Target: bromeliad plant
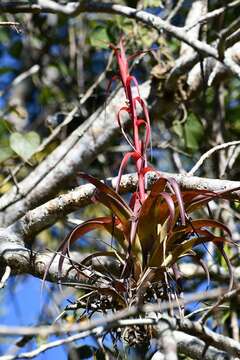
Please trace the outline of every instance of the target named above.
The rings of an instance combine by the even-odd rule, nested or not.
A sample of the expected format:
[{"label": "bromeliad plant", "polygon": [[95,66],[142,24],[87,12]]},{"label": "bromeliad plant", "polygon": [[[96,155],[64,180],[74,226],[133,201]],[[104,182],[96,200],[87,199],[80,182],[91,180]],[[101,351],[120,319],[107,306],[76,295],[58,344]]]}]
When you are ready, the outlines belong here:
[{"label": "bromeliad plant", "polygon": [[[88,220],[75,227],[59,248],[60,255],[59,272],[60,277],[65,258],[70,259],[72,265],[81,276],[88,270],[88,279],[83,287],[86,292],[81,300],[89,310],[116,309],[127,307],[135,303],[177,298],[181,290],[179,286],[180,273],[178,269],[178,263],[184,256],[190,256],[199,261],[208,276],[208,269],[194,249],[197,245],[211,242],[217,246],[224,258],[231,274],[231,266],[223,248],[224,242],[228,241],[231,236],[229,229],[223,224],[215,220],[207,219],[197,219],[191,220],[190,213],[204,206],[219,195],[213,192],[203,190],[199,191],[181,191],[176,181],[172,178],[168,178],[159,174],[159,178],[148,193],[145,186],[146,174],[150,171],[154,171],[147,163],[147,153],[150,145],[151,131],[148,111],[145,103],[141,96],[136,78],[129,73],[129,67],[122,39],[117,46],[111,45],[117,60],[119,71],[118,77],[121,81],[126,95],[126,104],[118,111],[117,120],[123,135],[131,148],[130,152],[126,153],[122,161],[119,171],[116,191],[90,175],[81,173],[80,177],[96,186],[94,201],[98,201],[110,209],[112,215],[108,217],[101,217]],[[90,232],[99,228],[104,229],[114,241],[108,249],[91,254],[79,264],[71,260],[70,248],[78,239]],[[119,194],[119,190],[122,174],[130,158],[135,165],[138,178],[138,185],[128,204]],[[117,263],[117,272],[111,273],[111,268],[104,266],[97,270],[94,264],[102,263],[104,258]],[[132,132],[127,133],[122,123],[121,116],[123,112],[127,113],[131,121]],[[210,229],[217,229],[220,235],[216,235]]]}]

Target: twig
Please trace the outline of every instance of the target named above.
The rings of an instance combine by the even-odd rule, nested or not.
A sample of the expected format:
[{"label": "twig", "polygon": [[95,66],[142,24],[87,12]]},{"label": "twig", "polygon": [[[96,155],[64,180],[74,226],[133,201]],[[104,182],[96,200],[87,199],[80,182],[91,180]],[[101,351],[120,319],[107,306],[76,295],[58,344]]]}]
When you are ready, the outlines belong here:
[{"label": "twig", "polygon": [[8,355],[0,356],[0,360],[12,360],[22,358],[29,359],[33,358],[46,351],[53,348],[67,344],[71,343],[82,338],[98,334],[103,329],[101,328],[96,327],[96,329],[83,332],[80,334],[72,335],[62,339],[50,342],[46,344],[40,346],[36,349],[35,350],[19,354],[20,355]]},{"label": "twig", "polygon": [[5,96],[3,95],[13,87],[18,85],[23,81],[29,77],[35,74],[40,70],[40,67],[37,63],[30,68],[14,78],[14,79],[4,90],[0,92],[0,96]]},{"label": "twig", "polygon": [[204,153],[193,167],[188,173],[188,175],[194,175],[194,174],[202,165],[204,161],[208,158],[215,152],[226,148],[231,146],[235,146],[240,144],[240,143],[239,139],[238,141],[234,141],[221,144],[218,145],[209,150],[205,153]]},{"label": "twig", "polygon": [[176,5],[172,10],[168,16],[167,15],[166,21],[171,22],[171,21],[175,16],[181,8],[185,0],[179,0]]},{"label": "twig", "polygon": [[191,30],[194,27],[198,25],[206,22],[209,20],[219,16],[225,12],[227,10],[236,7],[240,5],[240,0],[236,0],[218,9],[214,10],[199,18],[198,21],[197,21],[189,26],[185,27],[184,29],[187,31]]},{"label": "twig", "polygon": [[9,21],[1,21],[0,24],[0,26],[18,26],[21,24],[19,22]]},{"label": "twig", "polygon": [[219,36],[219,40],[217,46],[220,58],[224,58],[224,53],[226,46],[226,40],[230,38],[229,37],[237,31],[239,30],[240,21],[240,17],[234,21],[226,28],[225,28],[220,32]]},{"label": "twig", "polygon": [[4,288],[11,274],[11,267],[7,265],[0,281],[0,289]]},{"label": "twig", "polygon": [[237,288],[233,290],[228,292],[221,296],[215,304],[201,317],[199,321],[200,321],[203,325],[206,321],[211,315],[214,311],[218,309],[219,305],[223,304],[224,302],[228,301],[234,297],[234,296],[238,295],[240,291],[240,287],[237,287]]},{"label": "twig", "polygon": [[237,43],[240,39],[240,29],[237,30],[229,36],[227,37],[226,42],[226,46],[224,47],[230,47]]},{"label": "twig", "polygon": [[[202,339],[206,344],[210,345],[210,344],[218,349],[225,351],[229,354],[235,356],[240,356],[240,344],[228,337],[215,333],[205,326],[199,324],[186,319],[182,320],[160,314],[158,319],[149,317],[132,319],[126,319],[138,314],[139,312],[144,313],[159,311],[159,304],[151,304],[149,305],[145,305],[141,308],[135,307],[120,311],[114,314],[107,315],[102,319],[97,319],[84,324],[78,324],[70,326],[44,326],[36,328],[16,328],[10,332],[8,327],[0,327],[0,334],[4,329],[4,335],[16,334],[47,336],[51,334],[59,334],[68,331],[77,331],[78,333],[69,337],[69,338],[56,341],[39,348],[41,352],[47,350],[48,348],[58,346],[93,334],[97,336],[110,329],[129,326],[133,326],[134,324],[151,325],[156,325],[160,321],[167,321],[173,330],[177,330],[182,331]],[[218,290],[215,289],[207,293],[201,294],[205,300],[210,296],[216,297],[221,294]],[[193,301],[201,296],[195,294],[190,297],[186,297],[186,301]],[[13,360],[15,357],[5,357],[0,358],[2,360]],[[162,304],[167,308],[169,307],[169,303],[167,302]],[[22,355],[18,355],[20,358]]]},{"label": "twig", "polygon": [[[198,314],[205,312],[211,308],[212,308],[212,306],[209,306],[205,307],[195,310],[189,314],[184,317],[187,319],[188,319]],[[227,310],[229,309],[229,306],[219,305],[218,309]]]},{"label": "twig", "polygon": [[[86,323],[68,324],[64,325],[60,324],[32,327],[25,326],[20,327],[0,326],[0,336],[28,336],[32,335],[37,336],[49,336],[55,334],[64,334],[68,332],[82,332],[94,329],[96,327],[107,326],[107,328],[112,327],[131,326],[135,324],[144,325],[157,324],[159,319],[163,317],[161,316],[158,318],[149,316],[142,318],[131,318],[140,313],[144,313],[148,314],[154,312],[159,312],[160,306],[159,304],[146,304],[139,308],[134,306],[127,309],[121,310],[113,314],[106,315],[99,319],[95,319]],[[223,288],[209,290],[208,292],[194,293],[186,295],[184,300],[185,304],[197,301],[217,298],[225,292]],[[162,312],[168,310],[170,306],[169,301],[166,301],[160,304]],[[178,307],[179,305],[177,301],[172,301],[171,306]]]}]

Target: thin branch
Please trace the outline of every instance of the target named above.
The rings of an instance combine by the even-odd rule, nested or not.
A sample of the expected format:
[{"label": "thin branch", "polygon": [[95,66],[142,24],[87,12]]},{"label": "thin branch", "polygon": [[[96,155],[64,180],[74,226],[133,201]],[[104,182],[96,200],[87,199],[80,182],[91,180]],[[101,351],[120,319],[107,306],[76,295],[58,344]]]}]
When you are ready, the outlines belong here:
[{"label": "thin branch", "polygon": [[[56,334],[58,335],[72,332],[76,332],[80,333],[86,331],[91,330],[97,327],[107,326],[107,328],[112,327],[118,327],[133,326],[134,324],[141,325],[156,325],[160,319],[171,319],[176,320],[175,318],[171,318],[165,315],[160,315],[157,317],[154,313],[160,311],[160,304],[151,304],[149,303],[140,308],[133,306],[124,310],[120,310],[116,313],[103,316],[100,318],[91,320],[85,323],[65,324],[59,324],[36,326],[14,326],[0,325],[0,336],[45,336],[45,337]],[[215,299],[224,294],[224,289],[220,288],[217,289],[213,289],[206,292],[196,293],[192,293],[185,296],[184,301],[185,304],[197,301]],[[179,304],[177,301],[173,301],[170,305],[168,301],[161,302],[161,312],[168,310],[170,306],[174,307],[178,308]],[[153,314],[142,318],[136,317],[138,313]],[[189,320],[186,321],[189,324],[194,323]],[[176,329],[176,325],[172,327]]]},{"label": "thin branch", "polygon": [[100,334],[102,329],[104,328],[100,328],[96,327],[94,330],[90,330],[83,332],[80,334],[72,335],[62,339],[56,340],[40,346],[34,350],[16,355],[8,355],[0,356],[0,360],[5,360],[24,359],[31,359],[37,356],[50,349],[67,344],[71,343],[75,341],[86,337],[95,335]]},{"label": "thin branch", "polygon": [[[216,333],[205,326],[187,319],[178,319],[165,315],[161,315],[157,318],[147,317],[146,318],[128,319],[127,318],[135,316],[140,312],[142,313],[146,313],[159,311],[159,304],[148,304],[139,309],[138,307],[132,307],[118,312],[114,314],[105,315],[102,319],[95,319],[85,324],[77,324],[70,326],[58,326],[54,325],[50,326],[33,327],[13,328],[11,332],[13,336],[17,334],[26,335],[32,335],[47,336],[54,333],[60,334],[58,333],[77,331],[76,337],[73,339],[81,338],[83,335],[87,337],[90,333],[94,334],[98,334],[111,329],[120,327],[133,326],[134,324],[153,325],[157,325],[161,321],[167,321],[170,325],[172,330],[177,330],[196,337],[204,341],[207,345],[211,345],[220,350],[226,351],[230,355],[240,357],[240,344],[236,341],[228,337]],[[9,327],[0,327],[0,330],[3,330],[4,335],[10,335]],[[216,297],[219,296],[219,292],[215,289],[213,294],[211,290],[211,295]],[[186,299],[192,301],[197,297],[196,294]],[[204,294],[206,299],[209,298],[210,291]],[[166,301],[166,308],[170,306]],[[160,306],[163,309],[165,302]],[[13,358],[6,358],[3,360],[9,360]]]},{"label": "thin branch", "polygon": [[194,27],[200,24],[204,23],[221,15],[228,10],[232,8],[240,6],[240,0],[236,0],[218,9],[216,9],[208,13],[204,16],[200,17],[196,22],[184,28],[187,31],[191,30]]},{"label": "thin branch", "polygon": [[239,294],[240,290],[240,288],[236,288],[238,289],[235,289],[226,293],[220,297],[219,298],[217,302],[206,311],[199,321],[203,324],[204,324],[214,311],[216,311],[220,305],[227,301],[231,300],[234,297]]},{"label": "thin branch", "polygon": [[239,139],[238,141],[233,141],[221,144],[218,145],[209,150],[205,153],[204,153],[193,167],[188,173],[188,175],[194,175],[196,171],[200,168],[205,160],[208,159],[211,155],[217,151],[224,149],[231,146],[235,146],[240,144],[240,143]]},{"label": "thin branch", "polygon": [[8,280],[11,274],[11,267],[7,265],[5,268],[5,269],[0,281],[0,289],[4,288],[5,287]]},{"label": "thin branch", "polygon": [[21,24],[19,22],[9,21],[0,21],[0,26],[18,26]]},{"label": "thin branch", "polygon": [[81,3],[69,3],[65,5],[62,5],[49,0],[38,0],[36,5],[25,5],[16,6],[18,5],[12,6],[10,2],[0,6],[0,12],[11,12],[15,13],[20,12],[34,12],[32,11],[61,13],[70,16],[76,16],[83,12],[99,12],[123,15],[140,21],[158,30],[162,29],[169,33],[181,41],[183,41],[194,48],[196,50],[208,56],[212,56],[218,58],[217,50],[205,43],[198,40],[192,40],[184,29],[174,26],[163,20],[159,17],[151,14],[145,11],[139,10],[122,5],[111,3],[90,2],[92,1]]},{"label": "thin branch", "polygon": [[224,53],[225,49],[227,43],[226,40],[229,39],[232,34],[239,30],[240,22],[240,17],[239,17],[229,24],[230,25],[222,30],[219,35],[219,39],[217,47],[218,49],[219,55],[222,59],[224,57]]},{"label": "thin branch", "polygon": [[234,45],[235,44],[240,41],[240,29],[237,30],[229,36],[228,37],[226,40],[226,47],[230,47]]},{"label": "thin branch", "polygon": [[171,22],[171,21],[177,14],[183,5],[183,4],[185,0],[179,0],[176,5],[171,11],[169,15],[168,15],[166,20],[169,22]]},{"label": "thin branch", "polygon": [[18,85],[23,81],[29,77],[32,76],[38,72],[39,72],[40,68],[41,67],[37,64],[35,64],[25,71],[14,78],[14,79],[8,86],[4,88],[4,90],[0,92],[0,96],[4,96],[6,93],[8,91],[13,87]]}]

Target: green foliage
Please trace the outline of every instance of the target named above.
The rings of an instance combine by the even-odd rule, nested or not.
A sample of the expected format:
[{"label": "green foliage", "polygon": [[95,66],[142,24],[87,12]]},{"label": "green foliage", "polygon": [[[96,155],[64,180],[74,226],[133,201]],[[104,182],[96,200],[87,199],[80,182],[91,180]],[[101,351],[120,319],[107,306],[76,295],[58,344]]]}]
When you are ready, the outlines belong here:
[{"label": "green foliage", "polygon": [[2,67],[0,67],[0,75],[7,74],[5,73],[10,73],[14,71],[14,68],[6,66]]},{"label": "green foliage", "polygon": [[20,41],[16,41],[14,42],[13,42],[9,50],[9,52],[12,56],[17,58],[18,57],[20,56],[23,46],[22,42]]},{"label": "green foliage", "polygon": [[163,7],[163,5],[161,1],[159,0],[144,0],[143,3],[144,7]]},{"label": "green foliage", "polygon": [[105,26],[97,25],[90,33],[89,37],[90,41],[90,43],[92,46],[100,48],[105,49],[109,47],[110,39],[107,30]]},{"label": "green foliage", "polygon": [[34,153],[37,149],[40,143],[40,139],[39,135],[35,132],[32,131],[27,133],[23,134],[17,132],[13,132],[10,136],[10,145],[13,151],[17,154],[25,161],[29,160]]},{"label": "green foliage", "polygon": [[203,139],[204,131],[201,123],[196,116],[192,113],[190,113],[186,122],[184,125],[184,129],[185,141],[187,148],[188,148],[193,151],[198,149],[201,141]]},{"label": "green foliage", "polygon": [[191,152],[198,150],[204,135],[204,130],[202,124],[194,113],[190,113],[187,118],[185,122],[183,124],[179,121],[174,121],[173,126],[173,130],[179,138],[180,142],[181,145],[184,146]]},{"label": "green foliage", "polygon": [[1,163],[10,158],[13,154],[13,152],[9,146],[0,146],[0,163]]},{"label": "green foliage", "polygon": [[13,152],[9,145],[9,141],[8,136],[9,132],[12,129],[11,124],[9,124],[6,120],[2,118],[0,121],[0,163],[1,163],[10,158],[13,154]]}]

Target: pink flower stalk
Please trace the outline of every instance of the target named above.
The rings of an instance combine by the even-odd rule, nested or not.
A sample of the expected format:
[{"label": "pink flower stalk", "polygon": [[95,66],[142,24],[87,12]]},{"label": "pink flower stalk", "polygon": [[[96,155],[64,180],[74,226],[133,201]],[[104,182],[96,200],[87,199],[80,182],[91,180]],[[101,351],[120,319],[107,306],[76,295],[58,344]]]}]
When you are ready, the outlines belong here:
[{"label": "pink flower stalk", "polygon": [[[127,105],[122,107],[119,111],[117,115],[118,122],[123,135],[132,148],[132,151],[125,154],[120,167],[118,175],[117,192],[118,190],[122,174],[130,158],[134,160],[138,177],[138,188],[136,192],[133,196],[130,202],[135,214],[136,214],[146,197],[145,184],[145,173],[150,170],[147,166],[147,151],[150,141],[151,132],[149,116],[147,107],[140,95],[138,82],[136,78],[129,73],[128,59],[127,59],[122,39],[121,39],[118,46],[111,45],[110,47],[113,49],[117,60],[119,71],[118,77],[120,78],[125,92]],[[128,113],[131,119],[133,134],[133,139],[130,138],[125,132],[121,124],[121,114],[123,111]],[[142,117],[138,116],[137,106],[142,109]],[[142,126],[144,129],[144,134],[141,138],[139,131]],[[137,97],[133,93],[133,84],[137,92]]]}]

